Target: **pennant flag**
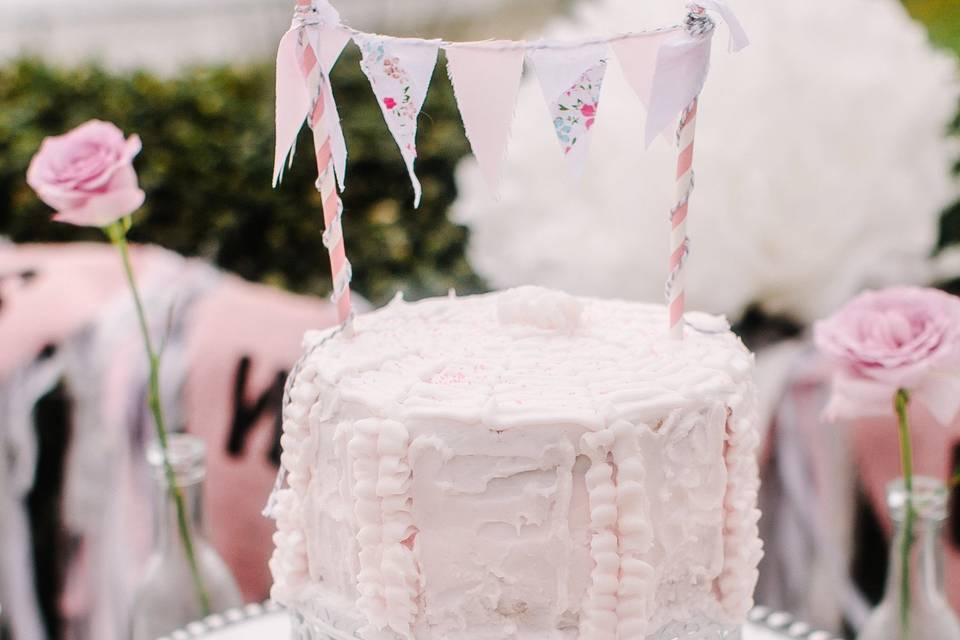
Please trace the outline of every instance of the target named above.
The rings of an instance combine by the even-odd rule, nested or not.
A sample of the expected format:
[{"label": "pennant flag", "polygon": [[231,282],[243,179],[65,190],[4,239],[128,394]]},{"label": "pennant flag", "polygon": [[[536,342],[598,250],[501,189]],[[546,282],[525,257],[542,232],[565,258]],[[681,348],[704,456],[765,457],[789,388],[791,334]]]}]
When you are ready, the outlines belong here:
[{"label": "pennant flag", "polygon": [[414,206],[419,206],[422,190],[414,170],[414,162],[417,156],[416,145],[417,119],[423,105],[435,65],[440,44],[440,40],[403,40],[366,34],[358,34],[353,37],[362,53],[361,66],[370,83],[390,131],[399,147],[407,167],[415,193]]},{"label": "pennant flag", "polygon": [[482,173],[490,189],[497,194],[518,95],[523,66],[524,51],[521,47],[483,48],[467,45],[453,45],[446,48],[448,71],[467,136]]},{"label": "pennant flag", "polygon": [[540,48],[531,50],[528,56],[539,80],[559,140],[569,161],[574,175],[578,177],[582,174],[588,151],[590,131],[597,116],[600,95],[607,66],[607,43],[602,43],[573,48]]},{"label": "pennant flag", "polygon": [[311,97],[308,90],[304,71],[302,67],[302,29],[290,29],[282,38],[278,48],[276,74],[276,123],[275,158],[273,178],[273,187],[277,186],[281,180],[284,168],[288,160],[292,160],[292,153],[298,133],[302,127],[311,106]]},{"label": "pennant flag", "polygon": [[[327,94],[326,104],[331,105],[327,113],[327,124],[330,128],[332,150],[336,164],[336,169],[342,190],[346,161],[346,149],[330,84],[326,79],[351,36],[342,28],[321,25],[317,26],[291,28],[283,37],[278,48],[276,80],[276,141],[273,186],[280,183],[286,162],[291,161],[296,139],[310,110],[317,91],[322,90]],[[311,83],[311,74],[315,71],[322,71],[322,75],[316,75]],[[322,63],[319,70],[314,68],[318,57]]]},{"label": "pennant flag", "polygon": [[691,35],[685,32],[675,32],[660,46],[650,92],[645,137],[647,147],[662,132],[673,125],[677,117],[700,93],[706,80],[709,65],[712,39],[710,36],[702,37]]},{"label": "pennant flag", "polygon": [[665,40],[670,36],[670,32],[660,32],[653,34],[641,34],[618,40],[611,43],[625,78],[645,107],[649,109],[650,97],[659,49]]}]

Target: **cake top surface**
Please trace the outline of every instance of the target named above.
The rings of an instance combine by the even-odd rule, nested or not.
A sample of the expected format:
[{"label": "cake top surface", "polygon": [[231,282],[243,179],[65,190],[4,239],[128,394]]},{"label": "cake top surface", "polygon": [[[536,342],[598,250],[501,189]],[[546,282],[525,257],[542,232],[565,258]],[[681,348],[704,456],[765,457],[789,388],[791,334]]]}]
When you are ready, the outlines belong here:
[{"label": "cake top surface", "polygon": [[407,420],[439,418],[482,423],[493,429],[505,429],[520,425],[570,423],[597,430],[619,418],[635,421],[657,420],[676,408],[704,405],[740,391],[751,375],[753,359],[724,319],[700,313],[688,313],[684,340],[674,340],[667,334],[667,308],[657,305],[577,297],[533,286],[468,297],[433,298],[409,304],[398,298],[384,308],[356,318],[352,337],[329,331],[308,333],[305,340],[308,353],[302,365],[336,388],[342,401],[360,403],[375,413]]}]

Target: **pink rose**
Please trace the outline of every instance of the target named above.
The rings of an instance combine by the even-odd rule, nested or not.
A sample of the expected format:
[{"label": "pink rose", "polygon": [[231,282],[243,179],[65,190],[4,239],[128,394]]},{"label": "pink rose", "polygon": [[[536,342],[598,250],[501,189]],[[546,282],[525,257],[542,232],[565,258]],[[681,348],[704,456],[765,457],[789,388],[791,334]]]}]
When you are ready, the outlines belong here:
[{"label": "pink rose", "polygon": [[815,341],[819,350],[839,366],[834,381],[834,394],[827,412],[833,419],[890,413],[892,393],[901,388],[910,390],[919,401],[927,406],[938,421],[948,424],[960,408],[960,299],[938,290],[909,287],[898,287],[879,291],[863,293],[830,318],[816,324]]},{"label": "pink rose", "polygon": [[596,105],[590,104],[584,104],[580,110],[582,115],[587,118],[592,118],[596,116]]},{"label": "pink rose", "polygon": [[396,102],[393,98],[387,97],[383,99],[384,105],[385,105],[387,109],[391,109],[395,108],[396,104]]},{"label": "pink rose", "polygon": [[56,210],[55,220],[76,225],[104,227],[133,212],[143,204],[146,195],[138,186],[137,176],[132,166],[133,159],[141,150],[141,141],[135,134],[125,140],[122,131],[110,123],[92,120],[60,136],[46,138],[31,162],[27,172],[27,182],[44,202]]}]

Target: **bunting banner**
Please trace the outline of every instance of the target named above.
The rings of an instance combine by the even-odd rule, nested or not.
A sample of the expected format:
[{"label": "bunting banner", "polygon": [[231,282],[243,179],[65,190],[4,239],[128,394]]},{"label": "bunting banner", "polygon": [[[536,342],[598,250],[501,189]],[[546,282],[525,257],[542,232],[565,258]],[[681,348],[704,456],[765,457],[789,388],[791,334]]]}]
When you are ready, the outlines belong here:
[{"label": "bunting banner", "polygon": [[528,57],[540,83],[550,114],[557,138],[570,164],[573,175],[580,178],[586,161],[590,131],[595,123],[599,106],[600,94],[607,67],[608,43],[598,43],[571,49],[558,49],[546,48],[530,50]]},{"label": "bunting banner", "polygon": [[403,40],[366,34],[356,34],[354,40],[360,48],[362,57],[361,68],[369,80],[388,127],[400,150],[407,167],[415,193],[414,204],[419,207],[421,187],[415,173],[417,119],[422,107],[436,63],[441,41]]},{"label": "bunting banner", "polygon": [[466,134],[481,171],[492,193],[497,194],[517,100],[524,62],[524,50],[519,48],[490,49],[468,45],[454,45],[446,49],[448,72],[464,126]]},{"label": "bunting banner", "polygon": [[510,134],[522,62],[525,57],[537,75],[562,146],[575,176],[583,170],[591,129],[598,115],[599,99],[611,51],[647,112],[645,144],[674,127],[681,113],[701,91],[707,75],[714,30],[709,11],[728,25],[730,51],[738,51],[748,44],[747,34],[729,7],[720,0],[695,1],[685,23],[650,30],[579,41],[514,41],[494,40],[466,43],[386,36],[359,31],[343,24],[328,0],[300,0],[292,25],[279,44],[277,60],[277,131],[274,184],[280,183],[285,164],[291,160],[297,135],[306,120],[318,90],[324,92],[331,143],[340,189],[345,183],[346,157],[336,104],[329,81],[311,87],[304,61],[308,48],[321,60],[319,72],[326,78],[350,39],[362,50],[361,66],[376,96],[389,129],[402,153],[414,189],[415,203],[419,204],[421,189],[415,173],[417,119],[425,99],[439,50],[445,50],[450,78],[468,138],[488,184],[495,194]]},{"label": "bunting banner", "polygon": [[347,151],[329,75],[348,42],[354,41],[361,51],[361,68],[368,80],[390,132],[400,150],[414,190],[414,206],[419,206],[422,190],[415,172],[417,125],[441,48],[446,52],[448,73],[466,133],[487,184],[496,195],[507,149],[524,60],[528,62],[538,80],[559,142],[574,177],[583,174],[592,130],[598,117],[602,90],[612,53],[646,111],[645,145],[679,124],[678,201],[671,213],[673,244],[668,285],[672,334],[683,337],[683,278],[688,246],[685,229],[687,203],[693,183],[692,158],[694,122],[699,97],[707,78],[717,17],[729,28],[729,51],[737,52],[749,44],[745,30],[723,0],[690,0],[683,24],[580,41],[490,41],[459,43],[436,39],[402,38],[362,32],[344,25],[328,0],[298,0],[293,23],[280,42],[277,55],[276,142],[273,184],[279,184],[286,164],[291,161],[297,136],[308,116],[318,154],[318,187],[324,195],[324,214],[328,227],[324,242],[331,251],[335,296],[342,324],[348,327],[352,314],[349,295],[350,268],[344,249],[340,219],[343,210],[336,187],[344,190]]}]

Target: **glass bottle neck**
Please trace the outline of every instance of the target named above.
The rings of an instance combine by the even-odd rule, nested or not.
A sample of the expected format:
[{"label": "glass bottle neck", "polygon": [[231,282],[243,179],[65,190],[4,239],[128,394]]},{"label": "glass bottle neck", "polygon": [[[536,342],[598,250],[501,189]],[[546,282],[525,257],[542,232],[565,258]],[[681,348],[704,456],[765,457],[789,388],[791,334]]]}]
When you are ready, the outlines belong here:
[{"label": "glass bottle neck", "polygon": [[[156,507],[156,521],[157,529],[155,538],[157,550],[168,552],[183,550],[183,541],[180,532],[180,523],[175,499],[166,482],[157,481],[156,498],[158,503]],[[186,527],[194,539],[203,535],[203,484],[201,480],[188,485],[180,485],[179,489],[183,498],[186,511]]]},{"label": "glass bottle neck", "polygon": [[[205,446],[201,439],[185,434],[169,434],[166,458],[158,443],[151,444],[147,452],[147,457],[155,484],[155,501],[154,505],[156,526],[155,549],[162,552],[172,552],[183,550],[184,544],[181,528],[186,528],[192,539],[197,540],[203,533],[203,481],[205,477]],[[183,499],[184,512],[182,523],[174,491],[178,491]],[[171,489],[170,478],[171,473],[177,489]]]},{"label": "glass bottle neck", "polygon": [[887,498],[894,526],[894,531],[889,554],[889,571],[884,599],[899,605],[904,597],[904,571],[907,571],[909,607],[913,610],[920,610],[927,606],[941,606],[945,597],[944,591],[942,527],[946,517],[946,505],[947,493],[943,483],[931,478],[917,477],[913,479],[913,490],[908,494],[901,479],[889,485]]},{"label": "glass bottle neck", "polygon": [[904,567],[908,567],[908,577],[910,586],[909,597],[911,608],[917,608],[927,603],[944,597],[942,521],[923,517],[918,514],[913,523],[912,543],[906,556],[906,565],[904,561],[903,546],[906,541],[907,530],[905,521],[895,521],[895,530],[890,549],[889,570],[884,598],[898,604],[901,602]]}]

